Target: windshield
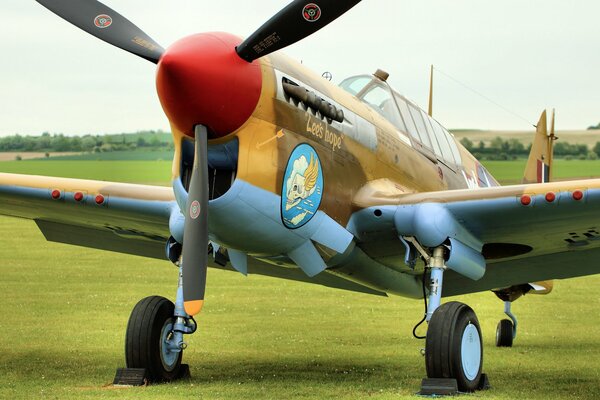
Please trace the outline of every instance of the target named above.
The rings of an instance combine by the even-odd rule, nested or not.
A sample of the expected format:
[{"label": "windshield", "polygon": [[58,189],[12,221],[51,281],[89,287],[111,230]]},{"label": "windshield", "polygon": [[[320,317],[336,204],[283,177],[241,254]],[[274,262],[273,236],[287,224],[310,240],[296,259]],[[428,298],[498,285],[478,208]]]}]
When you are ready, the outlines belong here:
[{"label": "windshield", "polygon": [[358,76],[346,79],[340,85],[340,87],[359,98],[362,102],[367,104],[374,110],[393,124],[402,131],[406,131],[406,128],[398,110],[391,91],[388,86],[377,78],[364,75],[366,76]]},{"label": "windshield", "polygon": [[348,78],[341,82],[339,86],[346,91],[355,96],[372,80],[372,76],[368,76],[359,76]]}]

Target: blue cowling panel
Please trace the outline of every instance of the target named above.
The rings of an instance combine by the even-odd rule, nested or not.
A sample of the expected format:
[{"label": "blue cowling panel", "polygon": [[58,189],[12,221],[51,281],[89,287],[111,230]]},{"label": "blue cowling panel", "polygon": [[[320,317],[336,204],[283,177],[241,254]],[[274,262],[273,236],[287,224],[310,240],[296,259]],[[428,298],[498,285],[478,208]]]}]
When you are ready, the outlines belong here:
[{"label": "blue cowling panel", "polygon": [[[313,276],[323,271],[327,266],[312,242],[316,242],[340,254],[347,250],[354,239],[353,235],[322,211],[318,211],[308,223],[296,229],[288,229],[282,222],[279,208],[281,197],[237,179],[225,195],[209,202],[209,231],[212,240],[232,249],[261,258],[286,255],[309,276]],[[179,197],[176,181],[175,195]],[[185,197],[184,190],[180,197]]]}]

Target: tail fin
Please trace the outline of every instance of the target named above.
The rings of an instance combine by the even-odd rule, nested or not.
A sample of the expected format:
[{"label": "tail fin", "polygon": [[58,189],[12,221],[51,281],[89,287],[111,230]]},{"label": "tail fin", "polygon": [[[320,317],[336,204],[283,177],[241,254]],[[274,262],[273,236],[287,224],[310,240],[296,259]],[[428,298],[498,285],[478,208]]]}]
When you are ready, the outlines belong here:
[{"label": "tail fin", "polygon": [[538,123],[536,127],[536,131],[522,181],[524,183],[540,183],[549,182],[551,178],[553,155],[553,143],[557,138],[554,133],[554,128],[555,114],[553,109],[552,114],[550,132],[548,135],[547,124],[547,119],[546,110],[544,110],[541,115]]}]

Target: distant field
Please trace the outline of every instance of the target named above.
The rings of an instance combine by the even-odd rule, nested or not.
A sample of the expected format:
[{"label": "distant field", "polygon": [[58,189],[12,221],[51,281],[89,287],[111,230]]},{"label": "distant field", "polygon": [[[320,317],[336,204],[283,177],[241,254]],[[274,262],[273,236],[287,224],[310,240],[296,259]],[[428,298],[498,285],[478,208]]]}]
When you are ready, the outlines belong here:
[{"label": "distant field", "polygon": [[173,150],[133,150],[129,151],[89,152],[58,152],[50,153],[48,158],[44,152],[0,152],[0,161],[15,161],[18,156],[23,160],[50,161],[64,161],[68,160],[91,161],[142,161],[154,161],[158,160],[169,161],[173,158]]},{"label": "distant field", "polygon": [[[0,152],[0,161],[14,161],[18,157],[22,157],[20,158],[24,160],[31,159],[46,159],[45,152]],[[53,152],[48,155],[53,158],[56,157],[73,156],[73,152]]]},{"label": "distant field", "polygon": [[0,163],[0,172],[28,174],[63,177],[121,182],[135,182],[147,184],[169,185],[171,174],[171,161],[50,161],[31,161],[9,161]]},{"label": "distant field", "polygon": [[104,161],[128,161],[126,160],[135,161],[155,161],[159,160],[166,161],[171,161],[173,157],[173,150],[157,151],[131,150],[133,151],[116,151],[96,153],[67,154],[59,156],[54,156],[50,159],[44,158],[40,158],[39,161],[47,161],[54,160],[65,161],[69,160]]},{"label": "distant field", "polygon": [[[579,178],[583,179],[596,177],[600,177],[600,160],[572,160],[556,159],[554,162],[553,179],[558,180],[572,179]],[[502,184],[515,184],[520,183],[522,178],[524,169],[526,164],[526,160],[517,160],[515,161],[482,161],[484,165],[497,180]]]},{"label": "distant field", "polygon": [[[487,145],[496,137],[500,136],[505,140],[514,138],[526,145],[531,143],[535,132],[533,129],[529,131],[492,131],[470,130],[462,130],[452,130],[452,132],[459,140],[466,137],[476,144],[482,141]],[[562,131],[560,130],[555,132],[559,140],[567,142],[571,144],[585,144],[592,149],[596,142],[600,142],[600,130],[578,130]]]},{"label": "distant field", "polygon": [[[189,344],[182,361],[190,364],[192,380],[139,388],[114,388],[110,385],[116,368],[124,366],[124,336],[129,313],[139,299],[154,294],[174,298],[178,272],[167,262],[47,242],[32,221],[0,217],[0,289],[3,295],[0,310],[0,399],[240,399],[288,399],[383,400],[414,399],[425,372],[423,357],[419,353],[424,343],[411,337],[411,329],[422,316],[423,302],[396,297],[383,298],[251,275],[209,270],[206,303],[200,316],[198,333],[186,338]],[[484,371],[489,374],[493,389],[463,398],[492,399],[596,399],[600,397],[600,299],[595,294],[600,286],[600,275],[556,282],[554,292],[548,296],[527,295],[512,306],[519,319],[519,334],[512,349],[494,347],[495,326],[503,316],[503,304],[490,292],[452,298],[469,304],[476,310],[484,336]],[[127,161],[101,162],[90,161],[0,162],[0,171],[148,183],[168,184],[170,162]],[[519,162],[496,162],[485,165],[512,180],[520,179],[523,164]],[[565,169],[580,176],[587,167],[598,171],[600,163],[587,165],[574,160]]]}]

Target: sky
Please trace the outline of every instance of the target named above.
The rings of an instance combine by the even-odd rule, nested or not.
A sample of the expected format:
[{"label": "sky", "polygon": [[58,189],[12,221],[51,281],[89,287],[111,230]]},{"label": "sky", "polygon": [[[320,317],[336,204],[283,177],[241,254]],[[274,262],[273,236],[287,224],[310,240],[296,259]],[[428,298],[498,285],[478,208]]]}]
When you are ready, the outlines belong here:
[{"label": "sky", "polygon": [[[598,24],[600,2],[552,0],[506,0],[500,1],[464,0],[364,0],[347,13],[320,31],[282,51],[319,73],[330,71],[336,84],[348,76],[374,72],[378,67],[390,73],[389,84],[423,107],[427,107],[430,64],[439,70],[434,79],[434,117],[448,128],[528,130],[544,108],[557,108],[557,129],[582,129],[600,122],[600,31]],[[154,83],[155,65],[94,38],[53,14],[33,0],[2,0],[0,34],[0,136],[15,134],[63,133],[68,135],[131,132],[141,130],[170,130],[158,99]],[[285,0],[220,1],[192,0],[164,1],[130,0],[105,0],[106,4],[131,20],[165,48],[180,38],[197,32],[224,31],[246,37],[289,2]],[[449,75],[503,107],[485,100],[443,74]]]}]

